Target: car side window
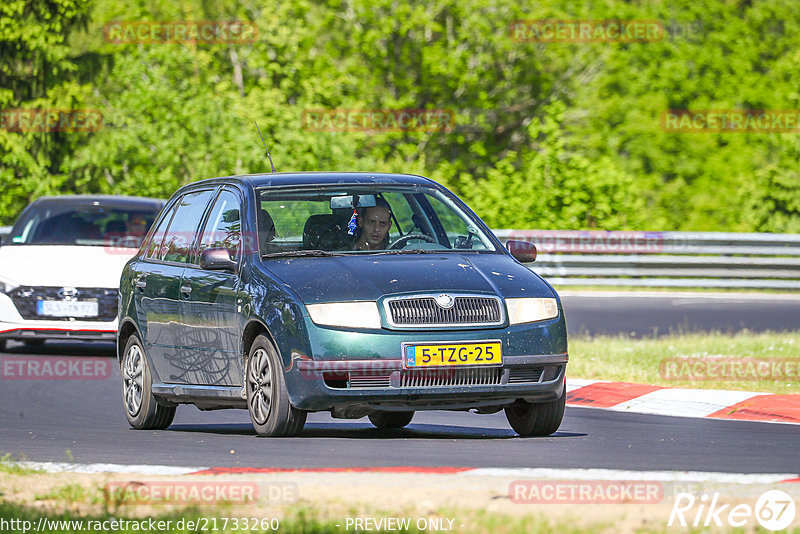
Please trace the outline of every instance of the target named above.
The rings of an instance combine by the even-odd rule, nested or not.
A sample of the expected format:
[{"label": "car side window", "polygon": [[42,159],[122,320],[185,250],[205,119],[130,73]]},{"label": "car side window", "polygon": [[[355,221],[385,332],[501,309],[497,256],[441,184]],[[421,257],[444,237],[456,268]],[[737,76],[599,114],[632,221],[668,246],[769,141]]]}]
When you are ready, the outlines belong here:
[{"label": "car side window", "polygon": [[187,263],[190,256],[190,249],[194,241],[199,224],[213,193],[212,189],[185,194],[177,203],[176,210],[166,234],[159,259],[181,263]]},{"label": "car side window", "polygon": [[150,258],[157,258],[159,257],[166,230],[166,229],[174,215],[177,203],[170,208],[170,209],[159,222],[147,246],[145,257]]},{"label": "car side window", "polygon": [[216,199],[201,235],[198,253],[209,248],[225,247],[234,261],[238,261],[241,238],[241,227],[240,204],[238,197],[231,191],[223,190]]}]

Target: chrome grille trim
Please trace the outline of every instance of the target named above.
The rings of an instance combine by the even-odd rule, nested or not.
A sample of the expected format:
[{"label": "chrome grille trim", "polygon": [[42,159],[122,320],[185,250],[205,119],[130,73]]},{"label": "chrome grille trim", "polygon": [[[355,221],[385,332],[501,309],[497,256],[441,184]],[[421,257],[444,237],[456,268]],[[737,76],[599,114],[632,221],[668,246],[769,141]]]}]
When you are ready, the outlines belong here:
[{"label": "chrome grille trim", "polygon": [[454,298],[454,305],[449,308],[443,308],[436,303],[437,294],[419,294],[410,296],[386,298],[383,302],[384,309],[387,321],[390,326],[407,329],[437,327],[494,326],[502,326],[505,322],[505,310],[500,298],[496,296],[465,294],[451,294]]}]

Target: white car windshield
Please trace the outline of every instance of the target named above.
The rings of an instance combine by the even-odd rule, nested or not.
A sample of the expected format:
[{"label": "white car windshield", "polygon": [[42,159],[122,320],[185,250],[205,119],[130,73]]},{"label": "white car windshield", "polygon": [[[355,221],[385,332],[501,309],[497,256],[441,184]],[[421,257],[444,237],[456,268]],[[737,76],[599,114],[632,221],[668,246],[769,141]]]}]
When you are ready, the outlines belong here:
[{"label": "white car windshield", "polygon": [[263,255],[302,254],[306,252],[325,252],[351,254],[382,252],[386,253],[399,252],[496,251],[495,245],[472,214],[462,208],[459,202],[438,189],[418,186],[383,186],[369,185],[281,189],[266,189],[259,191],[260,204],[259,223]]},{"label": "white car windshield", "polygon": [[6,243],[14,245],[89,245],[99,246],[122,245],[134,248],[138,247],[158,212],[148,206],[132,209],[112,206],[63,202],[44,202],[29,206],[15,224]]}]

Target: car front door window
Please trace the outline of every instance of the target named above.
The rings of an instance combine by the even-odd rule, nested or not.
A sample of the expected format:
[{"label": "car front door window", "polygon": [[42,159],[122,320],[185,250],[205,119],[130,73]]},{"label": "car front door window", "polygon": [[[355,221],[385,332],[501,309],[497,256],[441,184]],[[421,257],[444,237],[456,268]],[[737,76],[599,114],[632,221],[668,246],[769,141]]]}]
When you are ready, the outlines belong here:
[{"label": "car front door window", "polygon": [[188,263],[191,247],[204,212],[213,194],[213,190],[204,190],[184,195],[177,204],[177,208],[167,231],[161,251],[163,260],[180,263]]}]

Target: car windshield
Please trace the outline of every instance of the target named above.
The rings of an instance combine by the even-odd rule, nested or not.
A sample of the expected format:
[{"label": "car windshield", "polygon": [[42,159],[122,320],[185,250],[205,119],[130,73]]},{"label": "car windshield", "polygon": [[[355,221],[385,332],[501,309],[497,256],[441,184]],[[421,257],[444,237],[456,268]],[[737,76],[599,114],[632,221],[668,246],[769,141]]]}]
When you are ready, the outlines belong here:
[{"label": "car windshield", "polygon": [[264,256],[305,255],[324,255],[319,252],[346,254],[376,253],[391,254],[459,251],[496,251],[494,244],[471,214],[462,209],[459,202],[436,188],[420,186],[390,186],[378,184],[368,185],[282,189],[263,189],[259,191],[260,204],[259,225],[261,252]]},{"label": "car windshield", "polygon": [[7,242],[13,245],[73,245],[139,247],[147,231],[159,212],[148,205],[134,208],[111,206],[105,206],[98,202],[90,204],[63,202],[42,202],[29,207],[15,224]]}]

